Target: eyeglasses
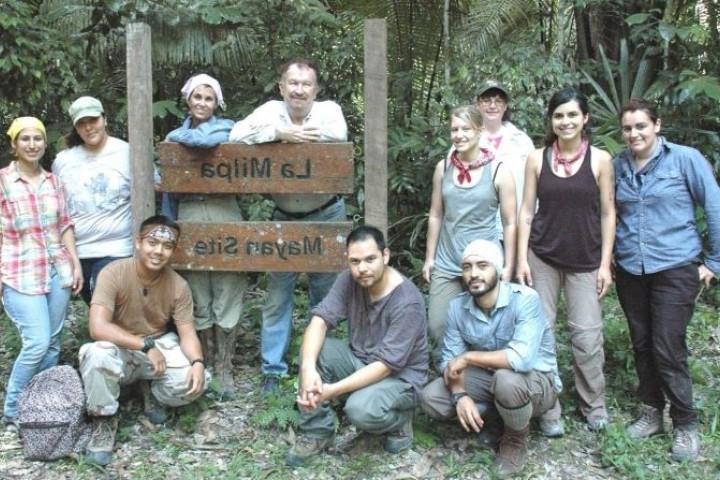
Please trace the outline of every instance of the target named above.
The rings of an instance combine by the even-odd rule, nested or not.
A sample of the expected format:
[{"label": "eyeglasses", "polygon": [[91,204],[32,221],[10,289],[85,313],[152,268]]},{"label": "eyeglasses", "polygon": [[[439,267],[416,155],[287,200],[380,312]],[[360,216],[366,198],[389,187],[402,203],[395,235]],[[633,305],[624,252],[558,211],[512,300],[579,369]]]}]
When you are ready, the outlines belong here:
[{"label": "eyeglasses", "polygon": [[497,96],[493,97],[487,97],[478,99],[478,103],[485,107],[489,106],[494,103],[496,106],[501,107],[506,105],[506,100],[501,97]]}]

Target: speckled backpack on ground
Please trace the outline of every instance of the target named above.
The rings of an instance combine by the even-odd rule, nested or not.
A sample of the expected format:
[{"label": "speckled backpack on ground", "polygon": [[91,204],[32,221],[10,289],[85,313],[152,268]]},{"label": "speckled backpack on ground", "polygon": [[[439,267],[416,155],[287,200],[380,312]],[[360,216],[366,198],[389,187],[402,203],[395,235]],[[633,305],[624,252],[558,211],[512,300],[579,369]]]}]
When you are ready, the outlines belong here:
[{"label": "speckled backpack on ground", "polygon": [[55,460],[82,451],[89,437],[89,428],[85,414],[85,397],[80,374],[70,366],[55,366],[35,375],[18,397],[18,420],[25,458],[32,460]]}]

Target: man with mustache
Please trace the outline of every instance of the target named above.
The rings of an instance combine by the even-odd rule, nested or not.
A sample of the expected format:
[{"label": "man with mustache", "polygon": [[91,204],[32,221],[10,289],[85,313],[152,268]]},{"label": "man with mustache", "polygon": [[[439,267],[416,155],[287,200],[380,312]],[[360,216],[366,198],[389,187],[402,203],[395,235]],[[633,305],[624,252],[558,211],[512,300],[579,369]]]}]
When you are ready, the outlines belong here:
[{"label": "man with mustache", "polygon": [[[413,439],[412,420],[416,397],[427,377],[428,360],[425,306],[421,293],[409,280],[388,264],[390,255],[382,234],[376,227],[362,226],[352,231],[347,238],[347,257],[350,269],[340,273],[330,292],[312,312],[312,318],[305,332],[300,357],[299,389],[297,403],[301,411],[298,437],[285,459],[290,466],[297,466],[312,456],[332,446],[338,421],[330,402],[336,400],[345,402],[343,412],[359,431],[385,435],[383,448],[390,453],[398,453],[411,448]],[[343,320],[348,322],[348,341],[325,337],[327,332]]]},{"label": "man with mustache", "polygon": [[[347,126],[339,105],[331,101],[315,101],[319,90],[318,79],[318,68],[310,59],[295,58],[280,66],[279,90],[283,100],[271,100],[258,107],[246,118],[236,123],[230,134],[230,142],[253,144],[272,142],[302,143],[315,142],[345,142],[347,138]],[[270,393],[277,389],[280,378],[288,375],[288,366],[285,358],[291,338],[294,300],[293,295],[298,272],[270,272],[267,286],[268,298],[262,314],[261,348],[263,380],[262,393]],[[272,220],[285,221],[342,221],[346,219],[345,201],[339,196],[330,194],[272,194],[276,207]],[[309,273],[309,292],[310,308],[319,303],[327,293],[336,278],[335,273]]]},{"label": "man with mustache", "polygon": [[210,377],[206,371],[202,350],[194,326],[192,297],[187,282],[167,265],[176,247],[180,230],[175,222],[160,214],[144,220],[135,239],[135,256],[113,262],[101,270],[92,298],[89,316],[90,337],[95,341],[84,345],[79,350],[80,370],[85,390],[87,411],[93,423],[93,433],[86,450],[86,457],[89,462],[105,466],[111,462],[118,421],[117,415],[120,387],[139,381],[144,391],[146,416],[153,423],[163,423],[167,415],[163,406],[175,407],[188,404],[197,399],[205,390]]},{"label": "man with mustache", "polygon": [[553,332],[545,318],[538,294],[530,288],[499,280],[503,265],[502,251],[494,242],[475,240],[463,252],[462,277],[466,290],[450,301],[447,317],[447,327],[443,342],[440,367],[443,376],[428,384],[422,392],[422,407],[427,414],[438,419],[450,419],[456,416],[464,430],[479,433],[480,445],[494,447],[499,440],[499,448],[495,461],[496,474],[503,479],[523,470],[527,460],[526,442],[531,417],[540,415],[552,407],[562,387],[558,373]]}]

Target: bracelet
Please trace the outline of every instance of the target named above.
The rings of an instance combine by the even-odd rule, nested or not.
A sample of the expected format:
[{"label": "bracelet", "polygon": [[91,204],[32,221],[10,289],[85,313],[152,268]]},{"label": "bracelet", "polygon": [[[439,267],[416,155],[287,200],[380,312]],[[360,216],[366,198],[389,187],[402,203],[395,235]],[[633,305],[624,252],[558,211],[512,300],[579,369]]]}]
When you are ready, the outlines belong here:
[{"label": "bracelet", "polygon": [[201,363],[205,369],[205,365],[206,366],[203,358],[199,358],[192,360],[190,363],[191,367],[195,365],[197,363]]},{"label": "bracelet", "polygon": [[451,399],[452,405],[456,407],[460,399],[461,399],[466,396],[470,396],[469,395],[466,391],[461,391],[463,392],[452,393],[451,395]]}]

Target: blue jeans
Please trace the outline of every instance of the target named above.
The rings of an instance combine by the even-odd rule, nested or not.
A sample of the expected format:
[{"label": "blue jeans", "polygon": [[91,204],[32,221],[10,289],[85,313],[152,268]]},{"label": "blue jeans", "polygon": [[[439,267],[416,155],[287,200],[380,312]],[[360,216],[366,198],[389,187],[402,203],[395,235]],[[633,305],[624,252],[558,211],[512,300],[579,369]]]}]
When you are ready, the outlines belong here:
[{"label": "blue jeans", "polygon": [[97,278],[100,272],[105,266],[114,261],[125,257],[109,257],[89,258],[80,259],[83,273],[84,284],[80,295],[87,305],[90,305],[92,294],[97,283]]},{"label": "blue jeans", "polygon": [[61,334],[71,294],[70,287],[63,288],[54,269],[51,275],[51,289],[49,293],[38,295],[29,295],[21,293],[7,285],[3,286],[3,302],[6,313],[19,330],[22,342],[22,348],[15,362],[7,384],[4,411],[6,417],[15,418],[17,414],[17,397],[34,375],[58,363],[61,345]]},{"label": "blue jeans", "polygon": [[[262,374],[280,376],[287,375],[288,367],[285,357],[288,350],[292,332],[292,323],[294,302],[293,297],[295,285],[298,276],[298,272],[270,272],[268,283],[268,298],[262,313],[261,346],[262,368]],[[336,273],[309,273],[309,300],[311,309],[323,299],[332,286],[337,275]],[[346,211],[344,202],[341,198],[339,201],[321,211],[305,217],[302,221],[346,221]],[[276,211],[273,216],[273,220],[283,221],[294,220],[289,218],[280,211]]]}]

